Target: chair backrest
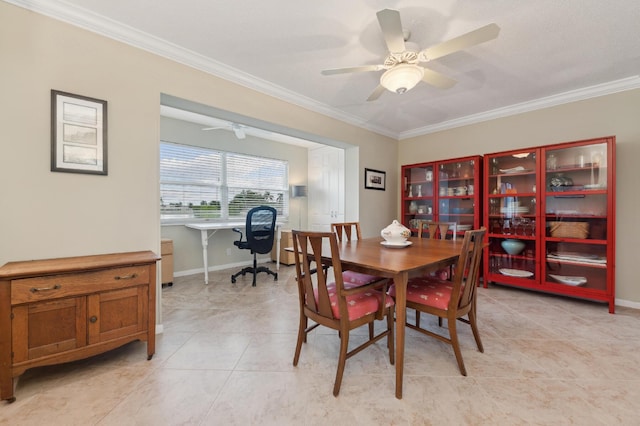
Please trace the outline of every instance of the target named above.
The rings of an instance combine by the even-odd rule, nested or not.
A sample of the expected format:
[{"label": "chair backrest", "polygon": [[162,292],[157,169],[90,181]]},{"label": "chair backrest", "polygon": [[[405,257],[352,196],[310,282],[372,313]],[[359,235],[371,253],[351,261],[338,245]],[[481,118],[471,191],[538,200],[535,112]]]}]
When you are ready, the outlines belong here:
[{"label": "chair backrest", "polygon": [[[338,244],[336,234],[332,232],[324,232],[302,231],[292,230],[293,244],[296,261],[296,270],[300,304],[317,316],[323,317],[332,322],[336,321],[332,309],[327,284],[335,282],[341,318],[348,318],[346,298],[341,295],[344,290],[341,262],[339,258]],[[331,252],[324,255],[329,255],[331,261],[322,259],[323,249]]]},{"label": "chair backrest", "polygon": [[456,232],[455,228],[454,223],[450,222],[442,222],[424,221],[420,221],[418,228],[418,237],[421,238],[423,237],[424,226],[427,225],[430,239],[446,239],[450,228],[454,227],[452,239],[456,240]]},{"label": "chair backrest", "polygon": [[277,212],[275,208],[268,206],[259,206],[251,209],[248,213],[246,219],[246,233],[247,243],[252,252],[263,254],[269,253],[272,249],[275,232],[275,227]]},{"label": "chair backrest", "polygon": [[474,302],[479,278],[486,228],[483,227],[476,230],[470,230],[465,232],[462,246],[461,254],[457,263],[454,275],[452,282],[453,288],[449,309],[456,309],[459,311],[468,311]]},{"label": "chair backrest", "polygon": [[350,241],[355,230],[355,236],[357,240],[362,239],[360,227],[359,222],[344,222],[340,223],[331,223],[331,230],[336,233],[338,241],[341,242],[343,241],[343,235],[346,239],[346,241]]}]

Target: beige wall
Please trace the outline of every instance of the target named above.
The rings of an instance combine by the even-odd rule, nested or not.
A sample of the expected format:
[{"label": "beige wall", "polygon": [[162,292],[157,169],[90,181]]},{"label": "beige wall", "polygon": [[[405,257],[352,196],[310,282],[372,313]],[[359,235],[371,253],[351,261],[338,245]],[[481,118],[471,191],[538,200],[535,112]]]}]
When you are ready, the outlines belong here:
[{"label": "beige wall", "polygon": [[640,179],[640,90],[634,90],[485,122],[399,142],[399,165],[478,154],[483,154],[548,144],[613,135],[617,137],[617,168],[616,221],[617,227],[616,240],[616,298],[622,303],[640,308],[640,287],[637,276],[638,255],[635,248],[640,238],[640,228],[637,215],[640,210],[640,197],[637,192]]},{"label": "beige wall", "polygon": [[[159,252],[160,240],[158,173],[158,145],[160,129],[160,95],[164,93],[287,127],[360,146],[361,166],[389,171],[388,191],[360,191],[360,212],[377,212],[361,217],[364,227],[370,235],[394,219],[398,182],[393,178],[397,163],[397,142],[250,90],[140,50],[0,1],[0,80],[2,131],[0,146],[0,265],[7,261],[150,249]],[[50,172],[50,89],[60,90],[108,101],[108,177]]]}]

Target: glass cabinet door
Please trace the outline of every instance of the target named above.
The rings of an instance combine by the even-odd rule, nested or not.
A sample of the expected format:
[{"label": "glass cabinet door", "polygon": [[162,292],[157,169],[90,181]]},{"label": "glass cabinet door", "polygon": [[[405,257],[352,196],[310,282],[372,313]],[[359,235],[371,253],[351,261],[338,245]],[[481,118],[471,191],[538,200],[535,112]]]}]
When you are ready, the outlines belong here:
[{"label": "glass cabinet door", "polygon": [[546,192],[543,201],[545,226],[543,238],[544,254],[543,279],[547,285],[576,287],[582,289],[603,291],[607,289],[607,260],[609,219],[608,194],[608,175],[607,146],[606,142],[587,145],[578,145],[542,150],[545,159],[544,170],[544,179]]},{"label": "glass cabinet door", "polygon": [[438,203],[437,220],[441,222],[447,222],[456,223],[458,233],[473,228],[476,215],[476,191],[475,176],[477,169],[476,159],[468,159],[466,160],[446,162],[438,164]]},{"label": "glass cabinet door", "polygon": [[538,251],[537,236],[539,232],[537,188],[537,149],[528,151],[491,155],[486,157],[487,175],[485,182],[486,188],[485,222],[488,229],[488,255],[485,261],[488,274],[500,275],[499,281],[527,280],[533,282],[537,280],[537,260]]},{"label": "glass cabinet door", "polygon": [[424,220],[433,220],[435,207],[434,204],[434,188],[435,182],[434,167],[433,163],[427,163],[423,164],[403,167],[403,190],[402,203],[403,225],[408,227],[415,234],[417,231],[419,221]]}]

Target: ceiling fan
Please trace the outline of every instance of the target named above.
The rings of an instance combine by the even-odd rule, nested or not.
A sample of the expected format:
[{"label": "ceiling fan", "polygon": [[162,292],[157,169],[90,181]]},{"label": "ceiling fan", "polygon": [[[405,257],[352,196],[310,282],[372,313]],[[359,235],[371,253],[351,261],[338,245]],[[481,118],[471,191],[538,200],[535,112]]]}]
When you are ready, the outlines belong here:
[{"label": "ceiling fan", "polygon": [[225,129],[233,131],[237,139],[246,139],[246,133],[245,131],[246,127],[240,124],[236,123],[228,123],[228,124],[216,127],[209,127],[201,129],[204,131],[216,130],[221,129]]},{"label": "ceiling fan", "polygon": [[456,81],[436,71],[423,67],[417,64],[428,62],[445,56],[466,48],[494,39],[498,36],[500,29],[494,22],[482,27],[434,46],[421,50],[413,43],[404,43],[409,39],[410,33],[403,30],[398,10],[384,9],[376,13],[389,53],[382,64],[324,70],[320,73],[325,75],[386,70],[380,77],[380,83],[366,101],[372,101],[378,99],[382,94],[386,90],[400,94],[412,89],[418,82],[423,81],[436,87],[444,89],[449,88],[456,84]]}]

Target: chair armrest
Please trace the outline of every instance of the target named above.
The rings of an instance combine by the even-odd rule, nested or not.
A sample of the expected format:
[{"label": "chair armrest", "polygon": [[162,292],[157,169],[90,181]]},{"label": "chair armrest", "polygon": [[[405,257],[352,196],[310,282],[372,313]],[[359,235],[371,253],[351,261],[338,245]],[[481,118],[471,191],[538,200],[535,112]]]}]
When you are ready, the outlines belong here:
[{"label": "chair armrest", "polygon": [[238,228],[234,227],[233,229],[232,227],[232,231],[236,232],[240,234],[239,240],[237,241],[241,241],[243,237],[243,234],[240,228]]},{"label": "chair armrest", "polygon": [[388,284],[390,279],[385,278],[380,280],[372,282],[368,284],[351,288],[349,289],[345,289],[343,292],[344,295],[347,296],[373,290],[382,291],[380,292],[386,293]]}]

